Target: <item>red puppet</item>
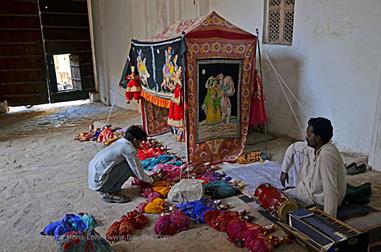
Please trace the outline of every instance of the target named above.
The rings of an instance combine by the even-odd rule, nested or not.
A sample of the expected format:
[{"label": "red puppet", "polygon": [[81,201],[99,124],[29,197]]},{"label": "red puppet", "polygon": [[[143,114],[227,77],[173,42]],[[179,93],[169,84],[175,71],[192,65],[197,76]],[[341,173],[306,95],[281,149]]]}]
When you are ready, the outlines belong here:
[{"label": "red puppet", "polygon": [[126,76],[126,80],[128,81],[125,95],[128,104],[133,99],[137,100],[139,103],[140,96],[140,92],[142,91],[139,77],[135,75],[135,67],[133,66],[131,66],[131,74]]},{"label": "red puppet", "polygon": [[173,89],[173,96],[171,100],[170,105],[167,124],[171,126],[173,126],[177,128],[181,128],[184,127],[184,108],[182,96],[181,71],[181,67],[179,67],[172,78],[172,81],[168,87],[172,92]]}]

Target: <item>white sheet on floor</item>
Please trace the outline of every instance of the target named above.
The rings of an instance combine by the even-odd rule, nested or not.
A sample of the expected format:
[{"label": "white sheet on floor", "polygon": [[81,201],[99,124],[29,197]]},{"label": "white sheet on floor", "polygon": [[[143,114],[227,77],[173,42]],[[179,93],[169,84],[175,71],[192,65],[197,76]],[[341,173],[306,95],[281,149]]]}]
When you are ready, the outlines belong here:
[{"label": "white sheet on floor", "polygon": [[[242,193],[250,197],[253,197],[255,190],[260,184],[265,183],[269,183],[278,188],[282,189],[285,188],[281,185],[280,180],[281,165],[275,162],[270,161],[266,161],[263,163],[256,162],[256,163],[241,165],[243,164],[233,164],[225,163],[221,165],[222,169],[226,174],[234,179],[240,180],[244,182],[247,186],[242,190]],[[294,179],[290,171],[289,180],[289,184],[292,185],[294,184]]]}]

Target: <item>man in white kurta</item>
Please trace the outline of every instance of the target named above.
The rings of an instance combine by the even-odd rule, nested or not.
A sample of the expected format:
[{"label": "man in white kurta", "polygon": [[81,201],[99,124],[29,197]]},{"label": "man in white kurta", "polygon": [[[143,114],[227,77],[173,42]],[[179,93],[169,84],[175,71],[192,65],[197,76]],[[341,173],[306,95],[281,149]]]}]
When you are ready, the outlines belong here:
[{"label": "man in white kurta", "polygon": [[[303,208],[310,205],[317,205],[323,207],[325,212],[333,216],[337,215],[337,209],[340,205],[345,195],[346,189],[346,170],[340,153],[336,147],[330,141],[333,134],[333,129],[329,120],[324,118],[312,118],[308,123],[307,133],[306,138],[308,146],[299,145],[301,152],[293,152],[293,154],[300,154],[304,155],[301,167],[296,177],[296,188],[285,192],[296,199]],[[288,179],[288,173],[291,167],[290,163],[294,163],[300,160],[298,157],[290,157],[286,155],[285,161],[282,167],[281,182],[283,186]]]}]

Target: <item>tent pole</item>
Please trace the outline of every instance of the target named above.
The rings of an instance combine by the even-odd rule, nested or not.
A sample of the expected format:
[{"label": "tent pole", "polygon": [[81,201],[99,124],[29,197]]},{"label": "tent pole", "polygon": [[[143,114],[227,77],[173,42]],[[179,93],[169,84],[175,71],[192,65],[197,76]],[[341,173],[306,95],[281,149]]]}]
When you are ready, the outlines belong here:
[{"label": "tent pole", "polygon": [[[262,70],[261,53],[259,39],[259,31],[257,27],[256,29],[256,33],[257,39],[256,43],[258,48],[258,52],[259,68],[260,77],[262,82],[263,87],[264,86],[263,79]],[[268,144],[267,127],[267,119],[264,123],[264,127],[265,141],[265,158],[267,159],[269,158],[268,151]]]}]

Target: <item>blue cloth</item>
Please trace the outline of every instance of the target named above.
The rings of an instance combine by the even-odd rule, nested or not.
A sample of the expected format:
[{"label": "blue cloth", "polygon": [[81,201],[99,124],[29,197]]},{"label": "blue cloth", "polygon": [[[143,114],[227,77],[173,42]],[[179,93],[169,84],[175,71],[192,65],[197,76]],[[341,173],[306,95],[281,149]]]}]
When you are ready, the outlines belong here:
[{"label": "blue cloth", "polygon": [[79,215],[73,214],[66,214],[62,220],[53,222],[47,225],[40,233],[40,234],[45,235],[50,235],[50,236],[54,235],[54,240],[58,240],[60,236],[68,232],[73,231],[77,231],[81,232],[93,230],[97,224],[96,223],[95,219],[90,215],[86,214]]},{"label": "blue cloth", "polygon": [[212,210],[216,210],[217,208],[217,204],[216,204],[210,199],[202,199],[194,201],[190,202],[182,203],[176,205],[176,209],[180,210],[194,221],[200,223],[205,223],[204,219],[204,215],[207,211]]},{"label": "blue cloth", "polygon": [[179,161],[173,160],[177,158],[175,155],[163,154],[157,157],[148,158],[142,161],[141,160],[141,164],[144,169],[145,170],[150,171],[158,164],[162,164],[166,163],[167,164],[179,165],[183,164]]},{"label": "blue cloth", "polygon": [[218,199],[229,197],[235,195],[239,190],[224,180],[219,180],[221,181],[216,181],[208,183],[209,184],[204,185],[205,193],[205,194],[209,195],[213,198]]},{"label": "blue cloth", "polygon": [[84,214],[80,214],[80,216],[83,222],[85,223],[86,227],[86,231],[92,230],[96,227],[98,226],[98,225],[94,217],[86,213]]}]

